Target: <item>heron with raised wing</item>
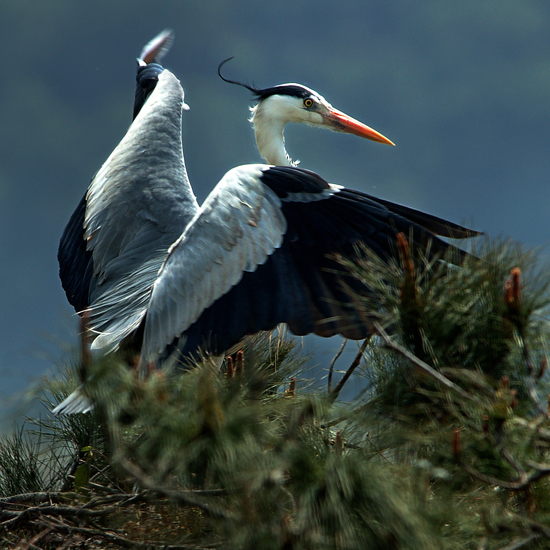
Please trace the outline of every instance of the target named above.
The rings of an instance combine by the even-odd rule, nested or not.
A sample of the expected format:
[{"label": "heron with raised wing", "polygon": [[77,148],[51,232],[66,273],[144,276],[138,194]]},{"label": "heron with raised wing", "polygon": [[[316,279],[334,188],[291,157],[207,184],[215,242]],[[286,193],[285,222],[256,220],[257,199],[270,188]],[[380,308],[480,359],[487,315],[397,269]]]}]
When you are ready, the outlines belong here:
[{"label": "heron with raised wing", "polygon": [[[59,251],[60,275],[69,300],[77,311],[87,311],[93,338],[91,348],[109,353],[130,340],[141,350],[140,365],[164,364],[202,351],[221,356],[245,338],[285,322],[295,335],[314,333],[325,337],[337,334],[361,340],[369,333],[343,283],[365,293],[369,291],[335,260],[335,254],[354,258],[357,243],[363,243],[385,261],[395,257],[395,236],[401,231],[410,237],[412,246],[424,248],[429,240],[433,254],[442,254],[452,246],[437,237],[472,238],[478,233],[439,218],[327,182],[315,173],[293,166],[284,148],[282,129],[287,122],[296,121],[287,101],[301,102],[308,114],[301,122],[313,123],[332,118],[333,128],[390,144],[390,140],[335,109],[330,116],[312,112],[308,98],[297,95],[298,85],[284,85],[258,95],[254,121],[259,150],[268,159],[285,165],[258,164],[239,166],[226,173],[199,208],[185,170],[181,137],[182,113],[185,107],[183,89],[175,76],[156,63],[168,40],[166,36],[150,43],[143,51],[138,68],[134,121],[123,139],[97,173],[64,232]],[[269,118],[257,119],[260,112],[269,113]],[[68,410],[61,404],[55,410]]]}]

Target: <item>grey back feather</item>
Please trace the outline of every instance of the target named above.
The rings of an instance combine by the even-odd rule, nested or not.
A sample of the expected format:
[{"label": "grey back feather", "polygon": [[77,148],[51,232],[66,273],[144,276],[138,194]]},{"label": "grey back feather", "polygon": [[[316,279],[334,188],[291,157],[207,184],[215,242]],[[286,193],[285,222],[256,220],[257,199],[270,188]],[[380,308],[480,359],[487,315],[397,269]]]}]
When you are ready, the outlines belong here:
[{"label": "grey back feather", "polygon": [[183,159],[181,121],[184,95],[180,83],[170,72],[165,70],[159,76],[158,84],[122,140],[95,176],[88,191],[84,227],[88,250],[92,251],[96,284],[90,295],[90,329],[98,334],[91,347],[108,352],[116,348],[122,339],[138,327],[146,311],[152,286],[172,244],[181,234],[199,208],[189,183]]}]

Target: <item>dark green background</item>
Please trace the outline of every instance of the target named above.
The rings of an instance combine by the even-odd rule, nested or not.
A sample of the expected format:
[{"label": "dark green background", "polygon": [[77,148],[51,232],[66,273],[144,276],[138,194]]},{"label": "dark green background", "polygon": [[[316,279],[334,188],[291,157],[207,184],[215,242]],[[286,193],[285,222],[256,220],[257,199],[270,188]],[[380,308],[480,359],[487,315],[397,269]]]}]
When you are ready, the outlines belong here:
[{"label": "dark green background", "polygon": [[1,0],[0,11],[0,403],[46,371],[62,352],[62,343],[74,341],[74,320],[57,278],[56,248],[62,229],[93,175],[124,133],[131,119],[134,88],[135,59],[144,43],[166,26],[176,30],[176,42],[164,62],[182,81],[191,110],[185,114],[184,144],[188,170],[200,201],[228,168],[259,160],[248,121],[249,93],[219,81],[216,72],[217,63],[233,54],[237,58],[226,67],[226,75],[264,87],[290,81],[304,83],[321,93],[335,106],[381,131],[398,145],[394,148],[305,127],[289,127],[286,140],[291,155],[330,181],[354,187],[487,231],[491,236],[506,235],[531,246],[545,245],[550,239],[550,189],[548,184],[550,132],[550,5],[547,0],[378,1],[213,1]]}]

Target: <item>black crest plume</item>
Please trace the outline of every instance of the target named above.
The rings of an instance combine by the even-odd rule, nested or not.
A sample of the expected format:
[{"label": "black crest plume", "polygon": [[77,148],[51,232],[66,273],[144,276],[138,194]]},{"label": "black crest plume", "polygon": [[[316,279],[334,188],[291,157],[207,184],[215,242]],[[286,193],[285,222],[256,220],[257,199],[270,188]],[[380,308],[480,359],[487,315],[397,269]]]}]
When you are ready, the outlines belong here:
[{"label": "black crest plume", "polygon": [[221,74],[221,68],[228,62],[232,60],[234,56],[228,58],[221,62],[218,66],[218,74],[221,79],[225,82],[243,87],[247,89],[260,99],[262,97],[265,90],[258,89],[254,87],[241,82],[229,79],[225,77]]},{"label": "black crest plume", "polygon": [[261,101],[272,95],[286,95],[304,98],[310,95],[311,91],[299,85],[293,84],[287,84],[261,89],[248,85],[244,83],[226,78],[221,73],[222,66],[235,57],[231,57],[221,62],[218,67],[218,76],[225,82],[237,85],[245,88],[254,94],[257,100]]}]

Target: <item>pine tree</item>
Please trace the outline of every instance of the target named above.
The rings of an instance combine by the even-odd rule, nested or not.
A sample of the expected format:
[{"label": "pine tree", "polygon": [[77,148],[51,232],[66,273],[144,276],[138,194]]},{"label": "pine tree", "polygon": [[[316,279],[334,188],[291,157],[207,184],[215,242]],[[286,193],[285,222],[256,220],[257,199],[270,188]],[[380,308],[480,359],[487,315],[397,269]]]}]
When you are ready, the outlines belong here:
[{"label": "pine tree", "polygon": [[[83,346],[81,363],[47,384],[45,401],[59,402],[77,383],[75,373],[82,365],[94,374],[87,390],[97,406],[91,414],[34,419],[34,430],[20,429],[0,441],[0,522],[4,544],[21,547],[144,548],[379,549],[483,549],[550,548],[550,423],[548,415],[548,275],[537,256],[509,243],[487,243],[473,254],[428,260],[432,255],[410,249],[405,235],[398,236],[396,262],[385,263],[364,248],[354,270],[373,292],[353,298],[373,336],[359,346],[356,359],[341,377],[333,362],[325,367],[326,378],[312,373],[296,342],[282,332],[263,336],[226,362],[221,373],[207,356],[174,372],[156,371],[143,380],[114,356],[92,365]],[[341,400],[341,388],[362,377],[362,390],[348,402]]]}]

